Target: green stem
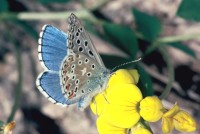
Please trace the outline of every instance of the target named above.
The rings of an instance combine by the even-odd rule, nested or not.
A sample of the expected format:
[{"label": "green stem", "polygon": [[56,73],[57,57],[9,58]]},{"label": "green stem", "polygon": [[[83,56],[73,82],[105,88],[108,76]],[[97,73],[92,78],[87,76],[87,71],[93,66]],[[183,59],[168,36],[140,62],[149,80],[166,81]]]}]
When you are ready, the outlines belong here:
[{"label": "green stem", "polygon": [[[68,15],[69,17],[72,12],[67,12],[63,11],[65,12],[30,12],[32,13],[28,12],[23,12],[17,13],[9,12],[1,13],[0,16],[0,20],[10,20],[14,19],[21,20],[51,20],[67,20],[68,17]],[[88,19],[94,22],[96,22],[97,21],[95,17],[87,10],[82,9],[84,10],[74,11],[73,13],[77,15],[80,18],[84,19]]]},{"label": "green stem", "polygon": [[145,52],[144,55],[147,55],[159,47],[163,44],[177,42],[189,40],[194,39],[200,38],[200,33],[196,33],[198,34],[184,35],[179,35],[173,36],[163,37],[159,38],[153,42],[151,46],[149,47],[148,48]]},{"label": "green stem", "polygon": [[182,35],[170,36],[166,37],[162,37],[156,40],[157,43],[159,44],[164,43],[168,43],[177,42],[189,40],[193,39],[197,39],[200,38],[200,33],[196,33],[196,34]]},{"label": "green stem", "polygon": [[9,34],[11,36],[8,36],[12,39],[14,46],[15,44],[16,55],[16,59],[18,74],[18,81],[15,92],[15,97],[14,104],[13,104],[11,112],[7,120],[7,123],[11,122],[12,121],[13,121],[15,114],[19,106],[21,96],[22,88],[22,62],[21,57],[20,46],[17,40],[11,37],[13,36]]},{"label": "green stem", "polygon": [[160,47],[159,49],[162,54],[165,61],[167,65],[168,70],[168,74],[169,80],[164,90],[160,96],[159,98],[161,99],[165,99],[170,92],[172,88],[172,85],[174,81],[174,69],[171,61],[168,54],[165,49],[165,47]]}]

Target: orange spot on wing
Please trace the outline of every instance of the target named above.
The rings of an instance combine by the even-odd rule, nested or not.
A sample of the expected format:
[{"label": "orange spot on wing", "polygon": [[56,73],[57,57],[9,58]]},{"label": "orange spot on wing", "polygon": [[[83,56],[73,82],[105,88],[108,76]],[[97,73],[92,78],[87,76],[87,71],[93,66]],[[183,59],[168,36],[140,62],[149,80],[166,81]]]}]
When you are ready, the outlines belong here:
[{"label": "orange spot on wing", "polygon": [[69,90],[70,86],[70,84],[68,84],[65,86],[66,90]]},{"label": "orange spot on wing", "polygon": [[72,89],[72,92],[68,98],[70,99],[74,97],[74,91]]}]

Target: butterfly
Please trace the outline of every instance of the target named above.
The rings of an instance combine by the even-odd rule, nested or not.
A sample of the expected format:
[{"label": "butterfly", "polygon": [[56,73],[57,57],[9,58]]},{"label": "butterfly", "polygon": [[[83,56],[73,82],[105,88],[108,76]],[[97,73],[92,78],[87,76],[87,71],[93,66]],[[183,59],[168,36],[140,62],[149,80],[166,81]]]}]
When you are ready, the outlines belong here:
[{"label": "butterfly", "polygon": [[66,106],[77,103],[79,109],[83,110],[89,105],[93,97],[101,92],[106,89],[108,81],[111,75],[110,71],[105,66],[101,58],[97,52],[88,34],[81,23],[79,19],[72,13],[68,18],[68,30],[67,34],[51,25],[44,25],[40,34],[38,42],[38,57],[41,64],[45,70],[39,74],[36,81],[36,85],[39,90],[48,100],[57,105]]}]

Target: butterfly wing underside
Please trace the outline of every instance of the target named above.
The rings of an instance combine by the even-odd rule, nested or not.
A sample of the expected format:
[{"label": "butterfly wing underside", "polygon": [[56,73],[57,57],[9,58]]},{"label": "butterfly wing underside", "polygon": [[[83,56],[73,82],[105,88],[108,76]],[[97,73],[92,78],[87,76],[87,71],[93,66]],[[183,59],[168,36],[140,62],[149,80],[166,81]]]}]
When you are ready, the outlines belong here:
[{"label": "butterfly wing underside", "polygon": [[98,82],[96,78],[98,77],[98,73],[101,68],[96,62],[96,61],[83,54],[79,53],[73,53],[65,58],[60,72],[62,80],[61,79],[62,91],[63,95],[67,98],[67,103],[70,104],[77,102],[84,97],[90,93],[99,89],[100,89],[100,84],[98,87]]},{"label": "butterfly wing underside", "polygon": [[69,49],[67,50],[71,51],[72,49],[74,53],[79,52],[84,54],[96,61],[100,66],[105,67],[103,62],[102,61],[101,57],[100,57],[95,48],[88,34],[82,25],[79,19],[73,14],[72,13],[68,19],[68,24],[69,22],[68,29],[68,34],[69,40],[68,38]]},{"label": "butterfly wing underside", "polygon": [[85,98],[89,98],[87,103],[89,103],[90,99],[97,93],[101,90],[101,83],[99,79],[101,73],[106,70],[106,69],[100,57],[92,43],[88,35],[78,19],[74,14],[71,14],[71,15],[68,19],[69,24],[68,29],[68,53],[69,55],[63,60],[60,73],[62,80],[61,79],[62,83],[61,82],[62,88],[62,92],[67,99],[67,101],[69,104],[77,102],[82,102]]}]

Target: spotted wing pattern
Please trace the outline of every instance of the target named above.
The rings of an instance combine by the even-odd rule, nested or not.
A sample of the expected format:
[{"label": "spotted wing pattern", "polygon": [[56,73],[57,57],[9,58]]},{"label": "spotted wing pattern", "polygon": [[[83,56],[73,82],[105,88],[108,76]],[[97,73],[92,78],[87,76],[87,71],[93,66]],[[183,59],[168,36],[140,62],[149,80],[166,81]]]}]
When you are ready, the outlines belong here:
[{"label": "spotted wing pattern", "polygon": [[98,62],[96,63],[103,67],[105,67],[101,59],[101,58],[97,52],[88,34],[77,17],[72,13],[68,19],[68,23],[69,23],[68,27],[68,31],[69,41],[68,39],[69,48],[68,50],[72,49],[74,53],[75,52],[82,53],[86,55],[96,61]]},{"label": "spotted wing pattern", "polygon": [[63,83],[61,83],[62,87],[62,91],[63,95],[67,98],[67,104],[69,104],[74,103],[78,101],[86,95],[91,92],[96,90],[100,88],[100,84],[98,80],[99,75],[101,68],[97,63],[96,61],[89,57],[81,53],[72,53],[72,54],[66,57],[63,62],[60,73],[62,80],[59,80]]}]

